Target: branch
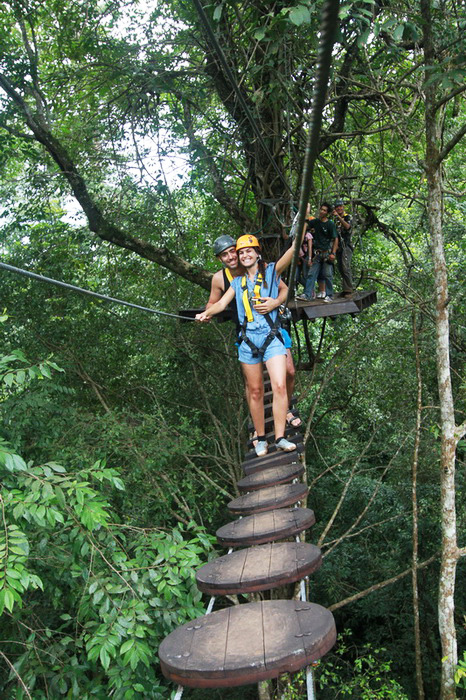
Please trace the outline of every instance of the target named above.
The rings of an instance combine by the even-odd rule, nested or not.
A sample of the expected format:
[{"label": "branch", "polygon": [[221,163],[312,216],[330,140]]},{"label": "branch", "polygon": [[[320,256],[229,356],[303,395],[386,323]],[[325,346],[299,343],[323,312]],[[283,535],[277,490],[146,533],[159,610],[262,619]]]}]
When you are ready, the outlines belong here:
[{"label": "branch", "polygon": [[0,656],[3,657],[6,663],[9,667],[11,670],[11,672],[15,674],[23,689],[29,699],[32,700],[32,697],[29,692],[28,689],[23,680],[14,666],[8,658],[4,653],[0,651]]},{"label": "branch", "polygon": [[441,106],[451,99],[460,94],[464,91],[466,90],[466,85],[462,85],[457,88],[448,94],[446,95],[434,105],[432,109],[433,111],[437,111]]},{"label": "branch", "polygon": [[446,157],[447,157],[450,152],[459,142],[466,133],[466,121],[455,135],[450,140],[442,150],[439,154],[437,159],[437,163],[439,166]]},{"label": "branch", "polygon": [[[412,567],[409,568],[397,575],[376,584],[358,593],[328,607],[328,610],[333,611],[358,600],[377,590],[380,590],[389,585],[402,579],[410,574],[412,570]],[[417,566],[418,570],[427,566],[434,561],[438,557],[438,553],[437,553]]]},{"label": "branch", "polygon": [[68,182],[74,195],[87,217],[89,229],[95,233],[98,237],[113,244],[131,251],[168,269],[191,282],[200,286],[206,290],[210,290],[211,273],[204,270],[174,254],[164,246],[159,247],[130,235],[110,222],[105,216],[88,191],[87,185],[67,151],[61,143],[51,132],[38,116],[33,113],[24,99],[15,89],[4,75],[0,74],[0,86],[14,102],[24,116],[27,124],[33,133],[36,140],[43,145],[55,162]]},{"label": "branch", "polygon": [[466,433],[466,421],[465,421],[460,425],[455,427],[454,432],[454,437],[456,441],[457,444]]}]

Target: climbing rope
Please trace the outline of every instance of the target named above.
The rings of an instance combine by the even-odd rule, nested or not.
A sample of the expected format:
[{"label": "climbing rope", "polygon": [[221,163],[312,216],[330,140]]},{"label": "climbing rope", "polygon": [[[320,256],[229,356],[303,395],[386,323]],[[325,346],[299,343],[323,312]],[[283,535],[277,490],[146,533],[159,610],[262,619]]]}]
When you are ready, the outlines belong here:
[{"label": "climbing rope", "polygon": [[194,321],[194,318],[158,310],[146,307],[122,300],[98,293],[73,285],[38,274],[0,262],[0,268],[25,276],[29,278],[48,283],[100,299],[104,301],[115,303],[151,313],[168,317],[190,321]]}]

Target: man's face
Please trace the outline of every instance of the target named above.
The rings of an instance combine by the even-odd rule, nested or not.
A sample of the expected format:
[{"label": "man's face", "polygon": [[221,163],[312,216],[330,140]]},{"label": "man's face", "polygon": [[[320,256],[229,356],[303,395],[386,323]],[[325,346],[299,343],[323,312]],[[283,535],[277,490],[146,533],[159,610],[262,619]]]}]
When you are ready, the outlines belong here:
[{"label": "man's face", "polygon": [[319,212],[319,218],[323,220],[323,219],[327,218],[329,213],[328,210],[327,206],[324,205],[320,207]]},{"label": "man's face", "polygon": [[225,267],[229,269],[234,269],[238,267],[238,255],[235,246],[231,246],[221,253],[218,256],[220,260]]},{"label": "man's face", "polygon": [[341,216],[343,215],[344,208],[343,205],[336,205],[335,208],[335,212]]},{"label": "man's face", "polygon": [[258,253],[254,247],[247,247],[241,249],[238,251],[239,255],[239,260],[242,266],[246,269],[253,266],[256,262],[258,258]]}]

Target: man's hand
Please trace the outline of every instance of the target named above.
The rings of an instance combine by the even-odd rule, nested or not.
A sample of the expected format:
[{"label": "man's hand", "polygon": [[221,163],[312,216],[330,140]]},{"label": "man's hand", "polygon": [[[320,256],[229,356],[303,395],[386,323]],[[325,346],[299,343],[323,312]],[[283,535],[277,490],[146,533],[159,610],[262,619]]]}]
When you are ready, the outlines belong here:
[{"label": "man's hand", "polygon": [[334,261],[336,256],[335,255],[333,252],[329,254],[328,259],[328,260],[332,262]]},{"label": "man's hand", "polygon": [[269,313],[280,305],[276,298],[268,297],[261,297],[261,302],[257,304],[254,304],[254,308],[257,312],[261,314],[265,314]]}]

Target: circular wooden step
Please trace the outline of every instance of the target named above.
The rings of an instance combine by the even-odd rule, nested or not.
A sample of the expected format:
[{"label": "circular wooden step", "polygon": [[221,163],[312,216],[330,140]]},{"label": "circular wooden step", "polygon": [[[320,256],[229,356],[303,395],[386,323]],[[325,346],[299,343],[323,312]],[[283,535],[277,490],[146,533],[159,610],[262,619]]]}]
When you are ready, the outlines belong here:
[{"label": "circular wooden step", "polygon": [[243,478],[237,484],[238,488],[240,492],[247,492],[265,488],[269,486],[282,484],[290,481],[302,475],[304,471],[304,466],[300,462],[293,464],[293,463],[284,466],[274,467],[259,471]]},{"label": "circular wooden step", "polygon": [[276,677],[285,672],[295,672],[323,656],[335,644],[336,632],[333,616],[328,610],[317,604],[283,600],[243,604],[221,610],[183,625],[166,637],[159,648],[159,657],[163,674],[172,681],[183,686],[198,688],[238,686]]},{"label": "circular wooden step", "polygon": [[227,506],[231,513],[239,515],[247,515],[286,507],[294,504],[304,499],[309,491],[306,485],[301,483],[295,484],[287,484],[269,487],[264,489],[253,491],[230,501]]},{"label": "circular wooden step", "polygon": [[223,526],[217,530],[216,535],[220,544],[230,547],[246,546],[274,541],[293,536],[312,526],[315,522],[315,517],[312,510],[305,508],[290,508],[270,511],[245,517]]},{"label": "circular wooden step", "polygon": [[268,543],[267,544],[240,550],[218,558],[201,567],[196,573],[197,587],[203,592],[210,595],[220,595],[246,593],[266,590],[297,581],[317,570],[322,564],[321,550],[313,544],[300,542]]}]

